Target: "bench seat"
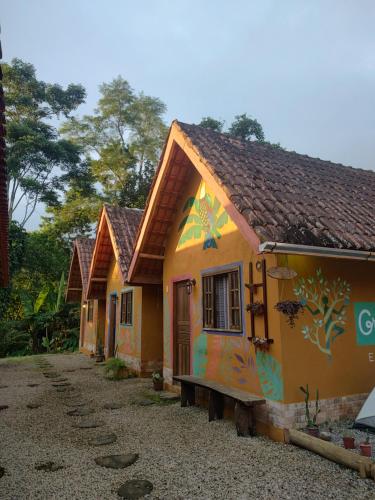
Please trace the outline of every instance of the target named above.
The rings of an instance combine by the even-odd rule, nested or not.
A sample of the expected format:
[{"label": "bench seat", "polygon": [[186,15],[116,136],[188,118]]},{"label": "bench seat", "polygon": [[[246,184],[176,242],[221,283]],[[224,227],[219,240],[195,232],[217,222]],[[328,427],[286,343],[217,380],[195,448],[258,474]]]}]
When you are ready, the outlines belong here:
[{"label": "bench seat", "polygon": [[231,388],[222,384],[191,375],[173,376],[173,379],[181,384],[181,407],[189,406],[195,405],[195,387],[201,387],[209,390],[209,421],[223,418],[224,404],[224,396],[231,398],[235,401],[235,409],[234,413],[237,432],[239,436],[255,435],[255,427],[254,408],[256,405],[265,404],[266,400],[247,392],[235,388]]}]

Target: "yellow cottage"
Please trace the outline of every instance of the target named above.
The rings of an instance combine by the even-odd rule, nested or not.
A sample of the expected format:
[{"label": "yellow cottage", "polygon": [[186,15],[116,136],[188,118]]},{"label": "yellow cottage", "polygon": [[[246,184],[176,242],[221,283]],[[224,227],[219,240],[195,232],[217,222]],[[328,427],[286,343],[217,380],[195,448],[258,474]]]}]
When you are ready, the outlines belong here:
[{"label": "yellow cottage", "polygon": [[[104,303],[103,307],[98,309],[98,322],[104,324],[104,339],[103,343],[105,358],[116,356],[123,359],[132,370],[143,376],[150,376],[153,371],[162,369],[162,292],[161,287],[151,287],[146,285],[142,287],[129,285],[126,279],[134,241],[142,215],[142,210],[104,205],[100,216],[89,276],[87,300],[97,300],[99,304]],[[152,315],[147,311],[153,311]]]},{"label": "yellow cottage", "polygon": [[81,302],[80,338],[79,345],[80,351],[86,354],[95,354],[97,350],[99,339],[104,339],[104,323],[99,323],[98,318],[99,308],[104,306],[96,300],[86,301],[86,296],[90,265],[95,243],[95,239],[85,238],[78,238],[73,243],[73,248],[66,293],[66,300],[70,302]]},{"label": "yellow cottage", "polygon": [[255,408],[258,430],[281,440],[283,427],[304,426],[304,395],[300,388],[308,383],[313,401],[318,388],[321,402],[320,421],[355,414],[375,383],[375,229],[373,221],[375,201],[375,172],[354,169],[290,152],[257,142],[245,142],[196,126],[176,122],[172,124],[146,208],[129,270],[128,282],[163,286],[164,350],[163,372],[167,387],[173,385],[175,376],[186,375],[218,383],[265,399],[266,403]]}]

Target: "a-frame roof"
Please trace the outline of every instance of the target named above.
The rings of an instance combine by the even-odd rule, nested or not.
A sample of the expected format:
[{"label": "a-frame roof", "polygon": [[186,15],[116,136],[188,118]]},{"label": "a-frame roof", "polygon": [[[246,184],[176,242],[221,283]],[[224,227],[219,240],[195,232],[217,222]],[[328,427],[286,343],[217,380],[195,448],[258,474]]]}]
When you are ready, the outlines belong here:
[{"label": "a-frame roof", "polygon": [[[161,282],[162,261],[169,228],[186,179],[191,168],[195,168],[212,189],[251,246],[257,250],[261,242],[267,241],[352,250],[375,251],[375,226],[373,219],[375,200],[375,172],[357,169],[291,152],[264,143],[243,141],[194,125],[189,125],[175,121],[172,124],[148,201],[138,236],[128,278],[132,282]],[[149,254],[147,258],[141,255]]]},{"label": "a-frame roof", "polygon": [[113,254],[119,265],[122,282],[126,282],[129,264],[131,259],[136,234],[143,214],[143,210],[134,208],[127,208],[112,206],[105,204],[101,212],[97,231],[97,235],[90,268],[87,298],[105,298],[107,275]]},{"label": "a-frame roof", "polygon": [[89,274],[90,265],[95,243],[95,239],[85,238],[77,238],[73,243],[73,249],[68,279],[66,294],[66,301],[75,302],[81,300],[82,295],[86,296]]}]

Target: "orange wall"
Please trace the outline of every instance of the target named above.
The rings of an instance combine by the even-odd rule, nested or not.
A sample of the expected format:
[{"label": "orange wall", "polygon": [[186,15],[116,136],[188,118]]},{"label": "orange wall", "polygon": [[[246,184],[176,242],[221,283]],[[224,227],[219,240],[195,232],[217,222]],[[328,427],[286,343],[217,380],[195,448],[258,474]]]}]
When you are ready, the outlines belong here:
[{"label": "orange wall", "polygon": [[[270,391],[266,381],[265,368],[271,368],[282,377],[281,361],[282,357],[280,331],[280,316],[270,305],[268,312],[270,336],[275,340],[267,354],[256,357],[255,349],[246,338],[250,335],[250,317],[245,308],[249,301],[249,290],[242,285],[242,314],[244,322],[243,335],[205,333],[202,329],[202,300],[201,271],[240,262],[242,269],[242,283],[249,282],[249,261],[254,262],[254,277],[256,281],[261,281],[261,272],[255,269],[255,262],[262,259],[252,252],[248,243],[241,235],[233,221],[228,216],[228,221],[218,229],[221,237],[214,237],[218,248],[203,249],[204,239],[203,232],[198,239],[180,238],[194,223],[186,225],[184,229],[179,229],[181,221],[189,214],[200,217],[198,211],[193,207],[184,211],[184,206],[189,197],[202,198],[205,189],[213,203],[215,194],[209,185],[202,186],[200,175],[193,169],[189,184],[176,213],[176,219],[171,229],[165,254],[163,283],[164,305],[164,374],[169,384],[171,380],[173,367],[173,281],[189,278],[197,281],[190,298],[191,350],[191,374],[204,377],[260,395],[265,395],[279,401],[283,399],[282,387],[278,386]],[[268,295],[276,301],[278,294],[278,282],[268,280]],[[258,336],[264,337],[263,318],[256,318],[256,332]],[[275,265],[276,257],[272,255],[266,257],[267,266]],[[222,215],[224,208],[220,207],[216,215],[217,219]],[[261,289],[255,299],[262,302]]]},{"label": "orange wall", "polygon": [[[283,348],[283,367],[286,402],[294,402],[303,400],[299,386],[309,384],[312,399],[314,399],[316,388],[318,388],[321,399],[368,392],[375,386],[375,340],[373,345],[358,345],[354,311],[354,304],[367,302],[375,304],[375,263],[338,259],[295,256],[279,256],[280,265],[287,265],[298,273],[298,277],[280,287],[281,300],[298,300],[302,298],[293,290],[300,289],[299,280],[305,278],[305,286],[310,290],[314,290],[315,300],[306,303],[313,312],[317,311],[317,304],[322,307],[324,296],[328,297],[327,306],[330,307],[335,299],[337,303],[334,309],[338,311],[344,306],[342,320],[334,312],[331,318],[336,324],[331,324],[331,329],[329,334],[329,323],[324,323],[316,329],[313,322],[322,320],[325,316],[320,313],[314,315],[306,308],[297,321],[295,326],[292,330],[282,316],[281,321]],[[339,286],[338,279],[347,283],[350,289],[344,286],[345,291],[342,296],[333,290]],[[327,349],[326,335],[332,339],[337,332],[332,328],[337,325],[339,333]],[[319,340],[322,350],[312,341],[316,341],[315,332],[318,332]],[[348,294],[348,305],[344,304],[344,298]],[[312,330],[310,337],[306,330],[306,326]],[[316,274],[320,268],[321,276]],[[303,329],[306,333],[304,338]]]}]

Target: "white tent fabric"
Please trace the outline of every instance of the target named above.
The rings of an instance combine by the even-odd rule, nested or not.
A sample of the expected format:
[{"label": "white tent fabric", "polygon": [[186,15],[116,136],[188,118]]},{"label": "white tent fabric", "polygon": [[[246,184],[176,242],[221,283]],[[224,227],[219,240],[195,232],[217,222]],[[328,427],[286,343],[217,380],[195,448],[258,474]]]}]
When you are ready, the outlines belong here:
[{"label": "white tent fabric", "polygon": [[356,419],[353,427],[358,428],[367,429],[372,432],[375,432],[375,387],[369,395],[362,407]]}]

